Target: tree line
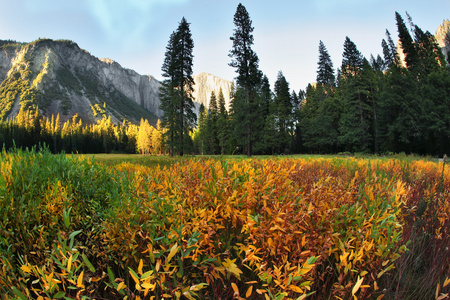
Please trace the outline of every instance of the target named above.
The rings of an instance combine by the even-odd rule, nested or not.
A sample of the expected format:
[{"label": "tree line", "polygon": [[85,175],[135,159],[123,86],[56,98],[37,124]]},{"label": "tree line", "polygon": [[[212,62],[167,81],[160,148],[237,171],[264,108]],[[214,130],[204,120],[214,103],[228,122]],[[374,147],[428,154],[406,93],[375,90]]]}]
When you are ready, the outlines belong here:
[{"label": "tree line", "polygon": [[50,118],[40,115],[38,107],[30,109],[21,109],[15,117],[0,122],[0,144],[4,150],[19,148],[47,147],[54,153],[119,153],[164,154],[166,150],[163,135],[165,130],[159,120],[156,127],[150,125],[147,120],[141,119],[140,124],[134,124],[125,120],[117,125],[112,121],[110,116],[100,112],[98,116],[98,121],[94,124],[84,125],[77,114],[65,122],[61,122],[59,115]]},{"label": "tree line", "polygon": [[[446,59],[432,34],[413,23],[412,19],[408,14],[409,30],[400,13],[395,13],[400,46],[398,50],[390,33],[386,30],[386,39],[381,40],[383,55],[372,56],[368,59],[363,56],[349,37],[345,38],[342,65],[335,70],[330,56],[324,43],[319,41],[319,57],[316,83],[308,85],[306,91],[292,92],[284,75],[280,70],[272,92],[268,79],[259,68],[259,58],[252,48],[254,42],[252,22],[245,7],[240,3],[233,18],[235,27],[232,38],[233,45],[229,55],[231,59],[230,66],[236,69],[237,75],[229,109],[222,107],[222,90],[211,93],[209,108],[201,107],[197,126],[192,111],[192,54],[193,44],[187,21],[184,17],[178,29],[172,35],[167,47],[166,58],[163,68],[165,78],[164,88],[161,92],[165,114],[163,121],[167,129],[168,146],[172,154],[183,154],[183,143],[197,154],[227,154],[242,153],[249,156],[253,154],[360,152],[367,153],[409,153],[441,155],[450,151],[450,75]],[[182,55],[188,55],[188,59],[183,59]]]}]

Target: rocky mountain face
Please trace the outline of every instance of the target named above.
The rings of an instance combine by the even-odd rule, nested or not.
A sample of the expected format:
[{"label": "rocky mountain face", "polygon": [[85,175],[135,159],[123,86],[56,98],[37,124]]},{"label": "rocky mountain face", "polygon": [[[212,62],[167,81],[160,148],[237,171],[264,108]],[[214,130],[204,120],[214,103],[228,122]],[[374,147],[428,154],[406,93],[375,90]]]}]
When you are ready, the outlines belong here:
[{"label": "rocky mountain face", "polygon": [[195,105],[198,111],[200,104],[204,105],[206,109],[208,109],[210,100],[211,93],[213,90],[217,98],[221,88],[225,99],[226,107],[228,110],[230,107],[230,98],[232,87],[232,82],[218,77],[208,73],[200,73],[193,76],[194,82],[195,82],[193,95],[195,102],[199,105]]},{"label": "rocky mountain face", "polygon": [[14,116],[23,105],[37,105],[43,115],[48,116],[59,114],[62,122],[77,114],[84,123],[92,123],[101,116],[100,111],[104,114],[109,115],[114,122],[119,122],[124,118],[131,121],[139,122],[140,118],[147,118],[153,123],[164,113],[159,109],[160,102],[158,94],[160,83],[151,76],[141,75],[132,70],[121,67],[118,63],[108,59],[99,59],[79,48],[77,44],[67,41],[39,40],[29,44],[4,44],[0,50],[0,116],[4,118]]},{"label": "rocky mountain face", "polygon": [[440,25],[436,31],[435,36],[436,39],[438,43],[441,48],[443,53],[447,60],[447,62],[450,62],[450,56],[449,58],[450,50],[450,20],[444,20],[442,24]]},{"label": "rocky mountain face", "polygon": [[[93,123],[104,115],[111,116],[112,121],[116,123],[125,118],[133,122],[139,122],[141,118],[148,119],[153,125],[164,114],[160,109],[159,90],[160,82],[150,75],[141,75],[132,70],[121,67],[118,63],[109,59],[98,59],[71,41],[40,40],[27,44],[20,44],[0,40],[0,119],[5,119],[16,115],[23,106],[35,105],[39,107],[40,113],[48,117],[59,114],[62,123],[77,114],[85,124]],[[193,95],[195,100],[197,114],[201,103],[208,109],[211,92],[214,91],[218,95],[221,88],[228,107],[230,103],[231,82],[207,73],[201,73],[194,76],[195,83]]]}]

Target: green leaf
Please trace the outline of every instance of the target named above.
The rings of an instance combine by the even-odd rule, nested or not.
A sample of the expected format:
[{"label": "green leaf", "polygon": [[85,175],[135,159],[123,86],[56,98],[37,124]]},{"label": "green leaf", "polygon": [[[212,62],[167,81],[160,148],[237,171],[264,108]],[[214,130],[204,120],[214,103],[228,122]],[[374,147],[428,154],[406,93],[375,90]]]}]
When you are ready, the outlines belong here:
[{"label": "green leaf", "polygon": [[62,291],[60,291],[54,295],[53,298],[56,299],[63,298],[65,295],[66,294]]},{"label": "green leaf", "polygon": [[72,208],[71,206],[68,210],[64,209],[63,212],[63,219],[65,227],[68,228],[70,227],[70,213],[72,209]]},{"label": "green leaf", "polygon": [[70,251],[73,247],[74,241],[74,237],[83,231],[81,230],[77,230],[79,231],[72,232],[69,237],[70,242],[69,243],[69,249]]},{"label": "green leaf", "polygon": [[12,287],[13,293],[17,296],[22,300],[27,300],[28,298],[21,292],[15,287]]},{"label": "green leaf", "polygon": [[311,256],[313,257],[308,258],[307,262],[305,262],[309,265],[312,265],[313,264],[317,261],[318,257],[317,257]]},{"label": "green leaf", "polygon": [[82,258],[84,262],[91,272],[94,273],[96,271],[92,264],[91,263],[85,255],[83,252],[82,257]]},{"label": "green leaf", "polygon": [[274,299],[277,300],[282,300],[286,295],[287,294],[283,293],[279,295]]},{"label": "green leaf", "polygon": [[81,230],[76,231],[72,232],[69,236],[69,239],[72,239],[77,235],[83,231]]},{"label": "green leaf", "polygon": [[108,266],[107,270],[108,276],[111,283],[114,287],[115,288],[116,288],[118,284],[115,281],[115,277],[111,269]]}]

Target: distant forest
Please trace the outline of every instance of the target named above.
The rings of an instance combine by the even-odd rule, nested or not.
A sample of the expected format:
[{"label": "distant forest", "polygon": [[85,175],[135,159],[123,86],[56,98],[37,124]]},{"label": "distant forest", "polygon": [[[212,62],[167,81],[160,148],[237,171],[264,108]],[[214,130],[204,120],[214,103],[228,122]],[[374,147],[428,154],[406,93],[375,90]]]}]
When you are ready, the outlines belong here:
[{"label": "distant forest", "polygon": [[[231,97],[231,107],[226,108],[223,91],[212,92],[208,107],[201,107],[198,117],[192,115],[192,65],[181,65],[176,59],[180,43],[188,47],[184,53],[191,51],[189,23],[183,18],[178,29],[170,37],[162,70],[165,78],[161,92],[162,109],[166,113],[155,129],[144,119],[137,125],[126,121],[116,125],[104,114],[96,125],[84,125],[76,116],[61,125],[58,116],[49,119],[40,115],[37,107],[31,105],[20,111],[17,117],[0,121],[0,143],[4,148],[41,146],[45,144],[54,152],[73,152],[86,153],[111,152],[157,154],[252,154],[338,153],[342,152],[387,154],[400,153],[441,156],[445,153],[450,153],[450,68],[434,36],[414,23],[409,15],[407,24],[399,13],[395,13],[398,35],[399,49],[388,31],[381,42],[383,54],[367,58],[363,56],[349,37],[345,38],[342,65],[335,69],[325,44],[320,40],[318,51],[318,63],[316,83],[308,85],[305,91],[291,91],[288,83],[281,70],[272,90],[267,77],[259,69],[259,59],[251,48],[253,41],[251,20],[245,8],[240,3],[234,17],[235,30],[232,37],[233,47],[230,51],[231,63],[238,73]],[[177,68],[183,70],[184,77],[177,77]]]}]

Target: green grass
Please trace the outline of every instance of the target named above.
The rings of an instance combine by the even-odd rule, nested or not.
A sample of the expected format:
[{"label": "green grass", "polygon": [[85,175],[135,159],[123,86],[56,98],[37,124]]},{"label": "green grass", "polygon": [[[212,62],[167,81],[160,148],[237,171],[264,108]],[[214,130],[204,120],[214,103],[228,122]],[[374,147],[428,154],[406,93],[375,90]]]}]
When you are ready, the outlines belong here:
[{"label": "green grass", "polygon": [[169,166],[178,161],[179,161],[179,158],[166,156],[158,156],[135,154],[85,154],[81,155],[74,155],[79,156],[86,158],[93,158],[93,160],[104,165],[109,166],[114,166],[126,162],[134,164],[137,164],[149,167],[164,166]]},{"label": "green grass", "polygon": [[317,155],[307,154],[285,155],[256,155],[249,158],[244,155],[188,155],[181,157],[175,156],[174,158],[167,155],[157,155],[125,154],[84,154],[75,156],[81,156],[87,158],[91,158],[100,163],[107,166],[114,166],[126,162],[151,167],[161,166],[162,167],[166,166],[168,167],[175,163],[190,159],[213,159],[236,160],[238,161],[250,159],[276,159],[291,158],[316,159],[320,157],[329,158],[336,158],[343,159],[341,158],[351,157],[371,159],[394,159],[410,161],[417,160],[423,160],[428,161],[436,159],[428,157],[397,155],[378,156],[374,155]]},{"label": "green grass", "polygon": [[[330,157],[325,155],[285,155],[281,156],[273,155],[256,155],[249,158],[245,155],[186,155],[182,157],[177,156],[171,157],[167,155],[152,155],[130,154],[85,154],[73,155],[75,156],[79,156],[93,160],[106,166],[115,166],[125,162],[150,167],[163,166],[169,167],[173,164],[191,159],[198,159],[231,160],[238,161],[256,159],[274,159],[295,158],[312,159],[320,157]],[[337,156],[330,156],[335,157]]]}]

